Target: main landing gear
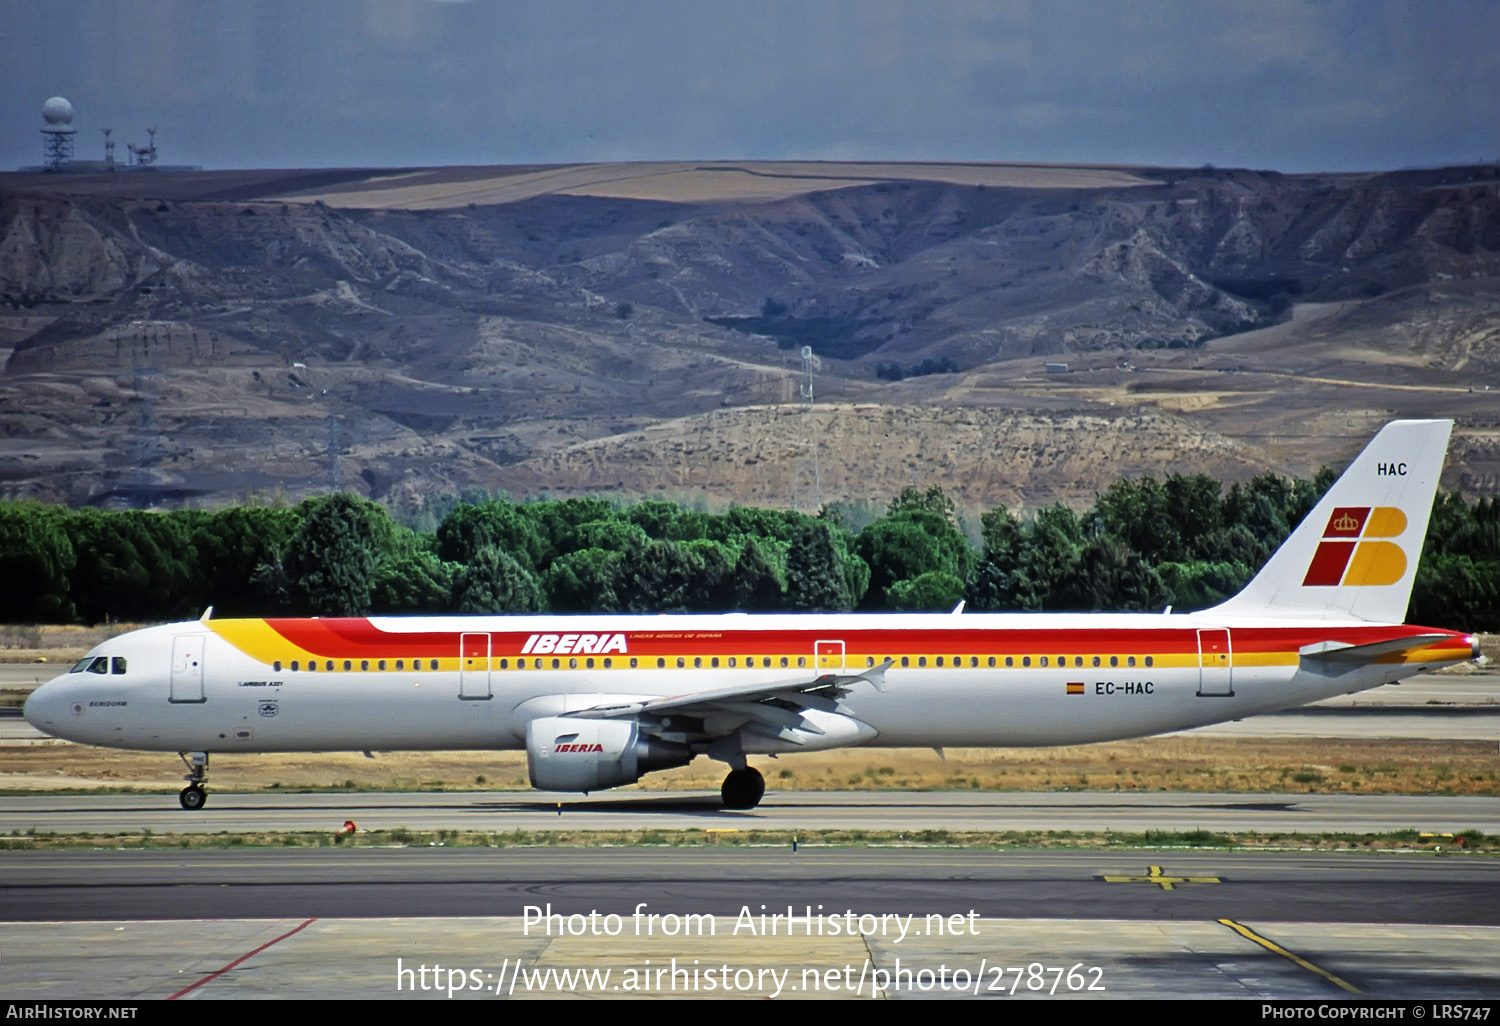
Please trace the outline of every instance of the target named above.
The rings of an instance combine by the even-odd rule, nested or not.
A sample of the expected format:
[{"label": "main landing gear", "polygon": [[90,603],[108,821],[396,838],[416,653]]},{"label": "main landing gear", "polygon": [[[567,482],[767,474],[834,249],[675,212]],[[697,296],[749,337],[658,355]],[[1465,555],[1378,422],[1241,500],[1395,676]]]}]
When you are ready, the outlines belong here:
[{"label": "main landing gear", "polygon": [[752,809],[762,800],[765,789],[765,782],[761,773],[753,767],[732,770],[726,777],[721,788],[721,795],[724,806],[730,809]]},{"label": "main landing gear", "polygon": [[203,786],[207,778],[208,752],[179,752],[180,757],[189,770],[189,774],[183,778],[190,782],[179,794],[179,801],[183,809],[191,811],[201,809],[206,802],[206,792]]}]

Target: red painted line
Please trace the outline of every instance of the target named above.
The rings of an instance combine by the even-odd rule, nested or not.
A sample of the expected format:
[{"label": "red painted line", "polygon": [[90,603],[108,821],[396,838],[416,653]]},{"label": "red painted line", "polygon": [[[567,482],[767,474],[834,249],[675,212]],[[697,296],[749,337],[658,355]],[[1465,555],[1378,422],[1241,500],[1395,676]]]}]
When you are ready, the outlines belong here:
[{"label": "red painted line", "polygon": [[294,928],[234,960],[218,970],[203,977],[196,982],[169,996],[166,1000],[175,1000],[185,995],[218,977],[272,946],[299,932],[317,920],[315,916],[303,922]]}]

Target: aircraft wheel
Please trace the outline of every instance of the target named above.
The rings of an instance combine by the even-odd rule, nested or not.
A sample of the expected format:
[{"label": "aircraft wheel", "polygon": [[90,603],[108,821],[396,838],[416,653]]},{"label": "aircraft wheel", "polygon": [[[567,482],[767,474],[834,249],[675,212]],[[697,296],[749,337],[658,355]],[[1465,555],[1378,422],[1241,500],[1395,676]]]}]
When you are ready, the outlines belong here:
[{"label": "aircraft wheel", "polygon": [[750,809],[756,807],[764,796],[765,784],[762,774],[754,768],[731,771],[726,777],[721,788],[721,795],[724,806],[731,809]]},{"label": "aircraft wheel", "polygon": [[179,798],[181,806],[186,810],[197,810],[202,808],[206,801],[206,793],[203,788],[196,785],[192,785],[180,791]]}]

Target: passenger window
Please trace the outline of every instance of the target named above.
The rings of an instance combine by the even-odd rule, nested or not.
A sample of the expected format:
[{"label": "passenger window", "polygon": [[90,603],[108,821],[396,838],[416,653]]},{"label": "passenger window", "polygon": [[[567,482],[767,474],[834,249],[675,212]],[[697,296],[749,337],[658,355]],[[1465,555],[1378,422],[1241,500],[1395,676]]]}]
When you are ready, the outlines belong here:
[{"label": "passenger window", "polygon": [[552,658],[552,668],[556,669],[560,668],[560,658]]},{"label": "passenger window", "polygon": [[328,673],[334,671],[335,666],[333,660],[325,660],[325,668]]},{"label": "passenger window", "polygon": [[996,656],[989,656],[987,660],[987,666],[991,668],[996,666]]},{"label": "passenger window", "polygon": [[1024,656],[1022,659],[1022,667],[1031,667],[1031,656]]},{"label": "passenger window", "polygon": [[1117,656],[1110,656],[1110,667],[1118,667],[1119,663]]},{"label": "passenger window", "polygon": [[1083,658],[1080,656],[1074,656],[1074,667],[1082,667],[1083,663]]},{"label": "passenger window", "polygon": [[1039,660],[1039,666],[1044,667],[1048,667],[1048,657],[1042,656]]},{"label": "passenger window", "polygon": [[[112,657],[111,662],[111,673],[117,675],[124,675],[127,671],[127,663],[125,657]],[[276,664],[276,668],[279,673],[280,667],[279,660]]]},{"label": "passenger window", "polygon": [[345,660],[343,663],[343,669],[347,672],[352,670],[352,660]]},{"label": "passenger window", "polygon": [[[503,657],[500,661],[500,669],[504,670],[508,668],[508,659]],[[382,668],[384,668],[383,661],[382,662]]]},{"label": "passenger window", "polygon": [[1007,656],[1005,659],[1005,667],[1009,668],[1013,667],[1013,657]]},{"label": "passenger window", "polygon": [[629,661],[629,668],[637,668],[638,664],[637,657],[631,657]]},{"label": "passenger window", "polygon": [[1145,667],[1153,667],[1153,657],[1149,655],[1145,657],[1144,662]]},{"label": "passenger window", "polygon": [[676,662],[677,668],[685,668],[685,657],[677,657]]},{"label": "passenger window", "polygon": [[593,657],[586,658],[586,668],[591,669],[595,668],[595,661]]},{"label": "passenger window", "polygon": [[713,657],[711,660],[711,668],[718,668],[720,664],[719,657]]},{"label": "passenger window", "polygon": [[[972,656],[970,662],[971,668],[975,668],[979,666],[979,660],[977,656]],[[993,658],[991,658],[990,665],[993,665]]]},{"label": "passenger window", "polygon": [[404,670],[404,660],[397,659],[395,663],[395,668],[398,672]]},{"label": "passenger window", "polygon": [[772,666],[772,662],[771,657],[767,656],[763,658],[763,668],[769,668]]},{"label": "passenger window", "polygon": [[317,669],[317,665],[315,661],[309,660],[307,667],[308,672],[316,672]]},{"label": "passenger window", "polygon": [[909,656],[901,656],[901,665],[904,669],[909,666]]},{"label": "passenger window", "polygon": [[361,660],[361,671],[369,671],[369,660]]},{"label": "passenger window", "polygon": [[788,667],[789,663],[788,658],[789,657],[783,656],[780,659],[780,666],[784,668]]},{"label": "passenger window", "polygon": [[694,668],[702,668],[702,657],[694,657]]},{"label": "passenger window", "polygon": [[1101,660],[1099,656],[1092,656],[1092,667],[1099,667],[1101,664]]},{"label": "passenger window", "polygon": [[666,661],[664,657],[658,657],[658,668],[664,668],[666,665]]},{"label": "passenger window", "polygon": [[612,668],[612,657],[605,657],[603,660],[603,668],[608,669]]},{"label": "passenger window", "polygon": [[874,667],[874,660],[873,656],[866,656],[866,663],[867,667]]},{"label": "passenger window", "polygon": [[569,669],[576,669],[578,664],[576,657],[570,657],[568,665]]},{"label": "passenger window", "polygon": [[797,667],[805,667],[806,663],[806,657],[800,655],[797,660]]},{"label": "passenger window", "polygon": [[296,672],[299,670],[299,660],[293,660],[290,665],[291,671]]},{"label": "passenger window", "polygon": [[927,657],[923,656],[918,656],[918,667],[927,667]]},{"label": "passenger window", "polygon": [[1127,667],[1136,667],[1136,657],[1130,655],[1127,659]]},{"label": "passenger window", "polygon": [[[439,666],[439,663],[437,659],[431,659],[430,662],[430,669],[434,671],[438,670]],[[557,663],[554,659],[554,665]]]}]

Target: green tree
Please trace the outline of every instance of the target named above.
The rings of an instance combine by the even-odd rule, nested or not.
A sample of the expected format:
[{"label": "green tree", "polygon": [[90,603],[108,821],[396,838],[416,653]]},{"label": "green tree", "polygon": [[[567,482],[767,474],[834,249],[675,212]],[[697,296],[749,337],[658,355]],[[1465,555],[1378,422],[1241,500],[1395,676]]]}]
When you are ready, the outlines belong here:
[{"label": "green tree", "polygon": [[455,579],[463,569],[462,565],[443,561],[435,553],[420,549],[413,549],[379,560],[372,585],[370,607],[372,612],[388,614],[419,613],[437,614],[450,610]]},{"label": "green tree", "polygon": [[840,611],[852,608],[853,602],[848,581],[841,562],[833,530],[825,523],[813,521],[804,525],[793,538],[788,549],[786,567],[786,608],[796,611]]},{"label": "green tree", "polygon": [[753,536],[746,539],[735,565],[733,574],[734,606],[739,609],[749,611],[772,611],[780,608],[783,601],[783,586],[775,568]]},{"label": "green tree", "polygon": [[963,597],[965,584],[962,579],[943,571],[930,571],[916,577],[896,582],[887,589],[886,604],[889,608],[899,610],[946,612],[952,610]]},{"label": "green tree", "polygon": [[76,564],[76,556],[68,530],[66,512],[60,508],[29,502],[0,504],[0,582],[0,619],[7,621],[69,622],[75,614],[70,577]]},{"label": "green tree", "polygon": [[557,612],[574,613],[594,612],[611,613],[623,611],[624,607],[616,591],[616,582],[622,571],[624,552],[597,548],[586,548],[560,556],[552,562],[543,578],[551,609]]},{"label": "green tree", "polygon": [[897,581],[910,579],[930,571],[939,571],[962,580],[967,576],[975,556],[967,541],[954,525],[941,514],[926,510],[906,510],[870,525],[856,539],[856,552],[870,567],[870,583],[863,604],[869,607],[879,606],[887,597],[887,589]]},{"label": "green tree", "polygon": [[378,535],[389,537],[391,525],[382,507],[346,492],[300,504],[305,516],[295,535],[291,538],[280,561],[288,598],[297,609],[315,616],[350,616],[366,614],[370,608],[376,569],[381,553]]},{"label": "green tree", "polygon": [[535,577],[509,554],[495,546],[486,546],[478,551],[470,563],[457,572],[454,578],[452,608],[459,613],[523,613],[540,611],[542,607],[542,591]]}]

